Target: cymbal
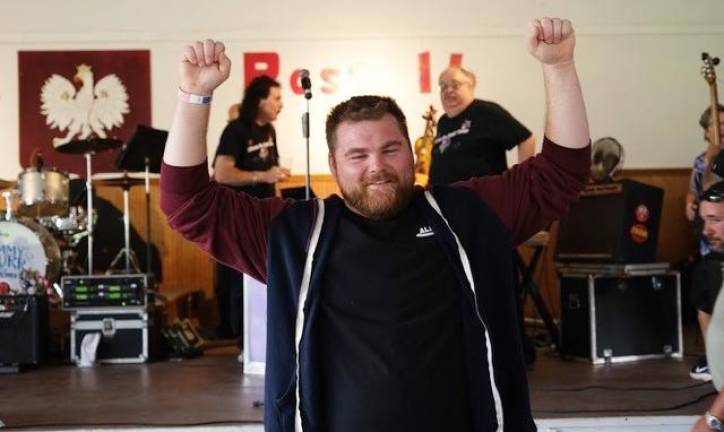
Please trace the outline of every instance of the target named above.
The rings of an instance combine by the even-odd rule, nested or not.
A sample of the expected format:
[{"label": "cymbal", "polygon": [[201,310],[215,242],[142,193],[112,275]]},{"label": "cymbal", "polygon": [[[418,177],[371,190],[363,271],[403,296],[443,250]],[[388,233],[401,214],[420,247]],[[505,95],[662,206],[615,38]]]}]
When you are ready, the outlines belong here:
[{"label": "cymbal", "polygon": [[[117,186],[122,187],[126,185],[131,186],[144,184],[145,180],[145,172],[127,172],[125,173],[96,173],[91,176],[92,181],[105,186]],[[149,173],[149,180],[159,179],[160,175],[159,174]]]},{"label": "cymbal", "polygon": [[88,138],[90,139],[79,140],[75,140],[63,145],[56,147],[55,150],[61,153],[70,154],[83,154],[91,152],[99,152],[119,147],[122,143],[121,140],[109,138]]}]

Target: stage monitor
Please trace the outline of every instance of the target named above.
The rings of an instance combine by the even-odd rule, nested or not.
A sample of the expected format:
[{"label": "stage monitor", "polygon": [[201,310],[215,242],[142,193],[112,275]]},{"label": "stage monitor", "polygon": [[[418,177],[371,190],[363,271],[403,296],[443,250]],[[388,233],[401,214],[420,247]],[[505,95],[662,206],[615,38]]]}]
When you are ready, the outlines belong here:
[{"label": "stage monitor", "polygon": [[629,180],[618,182],[589,185],[582,193],[579,200],[571,205],[569,212],[561,218],[559,228],[555,259],[562,262],[573,261],[622,263],[646,263],[655,261],[659,226],[664,191],[660,188]]}]

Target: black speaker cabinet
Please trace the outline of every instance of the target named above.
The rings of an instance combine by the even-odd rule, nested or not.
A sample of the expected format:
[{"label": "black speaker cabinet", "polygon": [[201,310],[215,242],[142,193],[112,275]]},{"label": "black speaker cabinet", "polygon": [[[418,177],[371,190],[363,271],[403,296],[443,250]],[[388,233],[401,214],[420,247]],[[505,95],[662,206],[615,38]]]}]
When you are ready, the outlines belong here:
[{"label": "black speaker cabinet", "polygon": [[0,365],[14,366],[31,365],[37,365],[45,361],[48,339],[48,306],[46,297],[31,295],[1,295],[0,300]]},{"label": "black speaker cabinet", "polygon": [[568,213],[560,221],[555,260],[563,262],[572,261],[579,262],[583,261],[613,263],[647,263],[655,261],[659,227],[663,197],[663,189],[630,180],[588,186],[581,195],[579,201],[572,204]]},{"label": "black speaker cabinet", "polygon": [[608,267],[593,268],[572,264],[559,272],[559,283],[561,307],[561,353],[567,356],[590,359],[595,364],[608,362],[612,363],[664,357],[682,358],[683,352],[681,321],[680,273],[668,270],[667,266],[657,269],[655,264],[633,265],[612,265]]}]

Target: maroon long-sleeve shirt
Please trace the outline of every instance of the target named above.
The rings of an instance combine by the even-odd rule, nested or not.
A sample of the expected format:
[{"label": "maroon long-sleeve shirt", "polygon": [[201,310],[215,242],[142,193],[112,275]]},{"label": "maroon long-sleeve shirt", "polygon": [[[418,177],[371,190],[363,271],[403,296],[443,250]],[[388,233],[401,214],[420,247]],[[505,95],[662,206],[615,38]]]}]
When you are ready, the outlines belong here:
[{"label": "maroon long-sleeve shirt", "polygon": [[[291,204],[292,200],[277,198],[259,199],[230,189],[209,180],[207,166],[205,162],[192,167],[176,167],[163,163],[161,173],[161,205],[170,226],[218,260],[261,281],[266,281],[267,238],[269,225],[274,218]],[[561,216],[568,208],[569,203],[576,200],[590,174],[590,146],[579,149],[572,149],[560,146],[544,137],[541,154],[513,167],[500,176],[480,177],[457,183],[453,186],[470,188],[497,213],[500,218],[512,231],[515,244],[519,244]]]}]

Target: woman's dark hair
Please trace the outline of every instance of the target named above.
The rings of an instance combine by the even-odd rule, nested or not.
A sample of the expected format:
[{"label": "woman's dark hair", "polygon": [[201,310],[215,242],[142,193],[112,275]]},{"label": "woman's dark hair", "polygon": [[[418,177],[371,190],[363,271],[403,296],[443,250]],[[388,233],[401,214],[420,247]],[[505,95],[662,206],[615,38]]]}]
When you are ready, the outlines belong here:
[{"label": "woman's dark hair", "polygon": [[267,75],[262,75],[253,79],[245,89],[243,98],[241,103],[239,116],[240,120],[246,123],[253,123],[257,119],[260,101],[268,97],[272,87],[280,87],[280,83]]}]

